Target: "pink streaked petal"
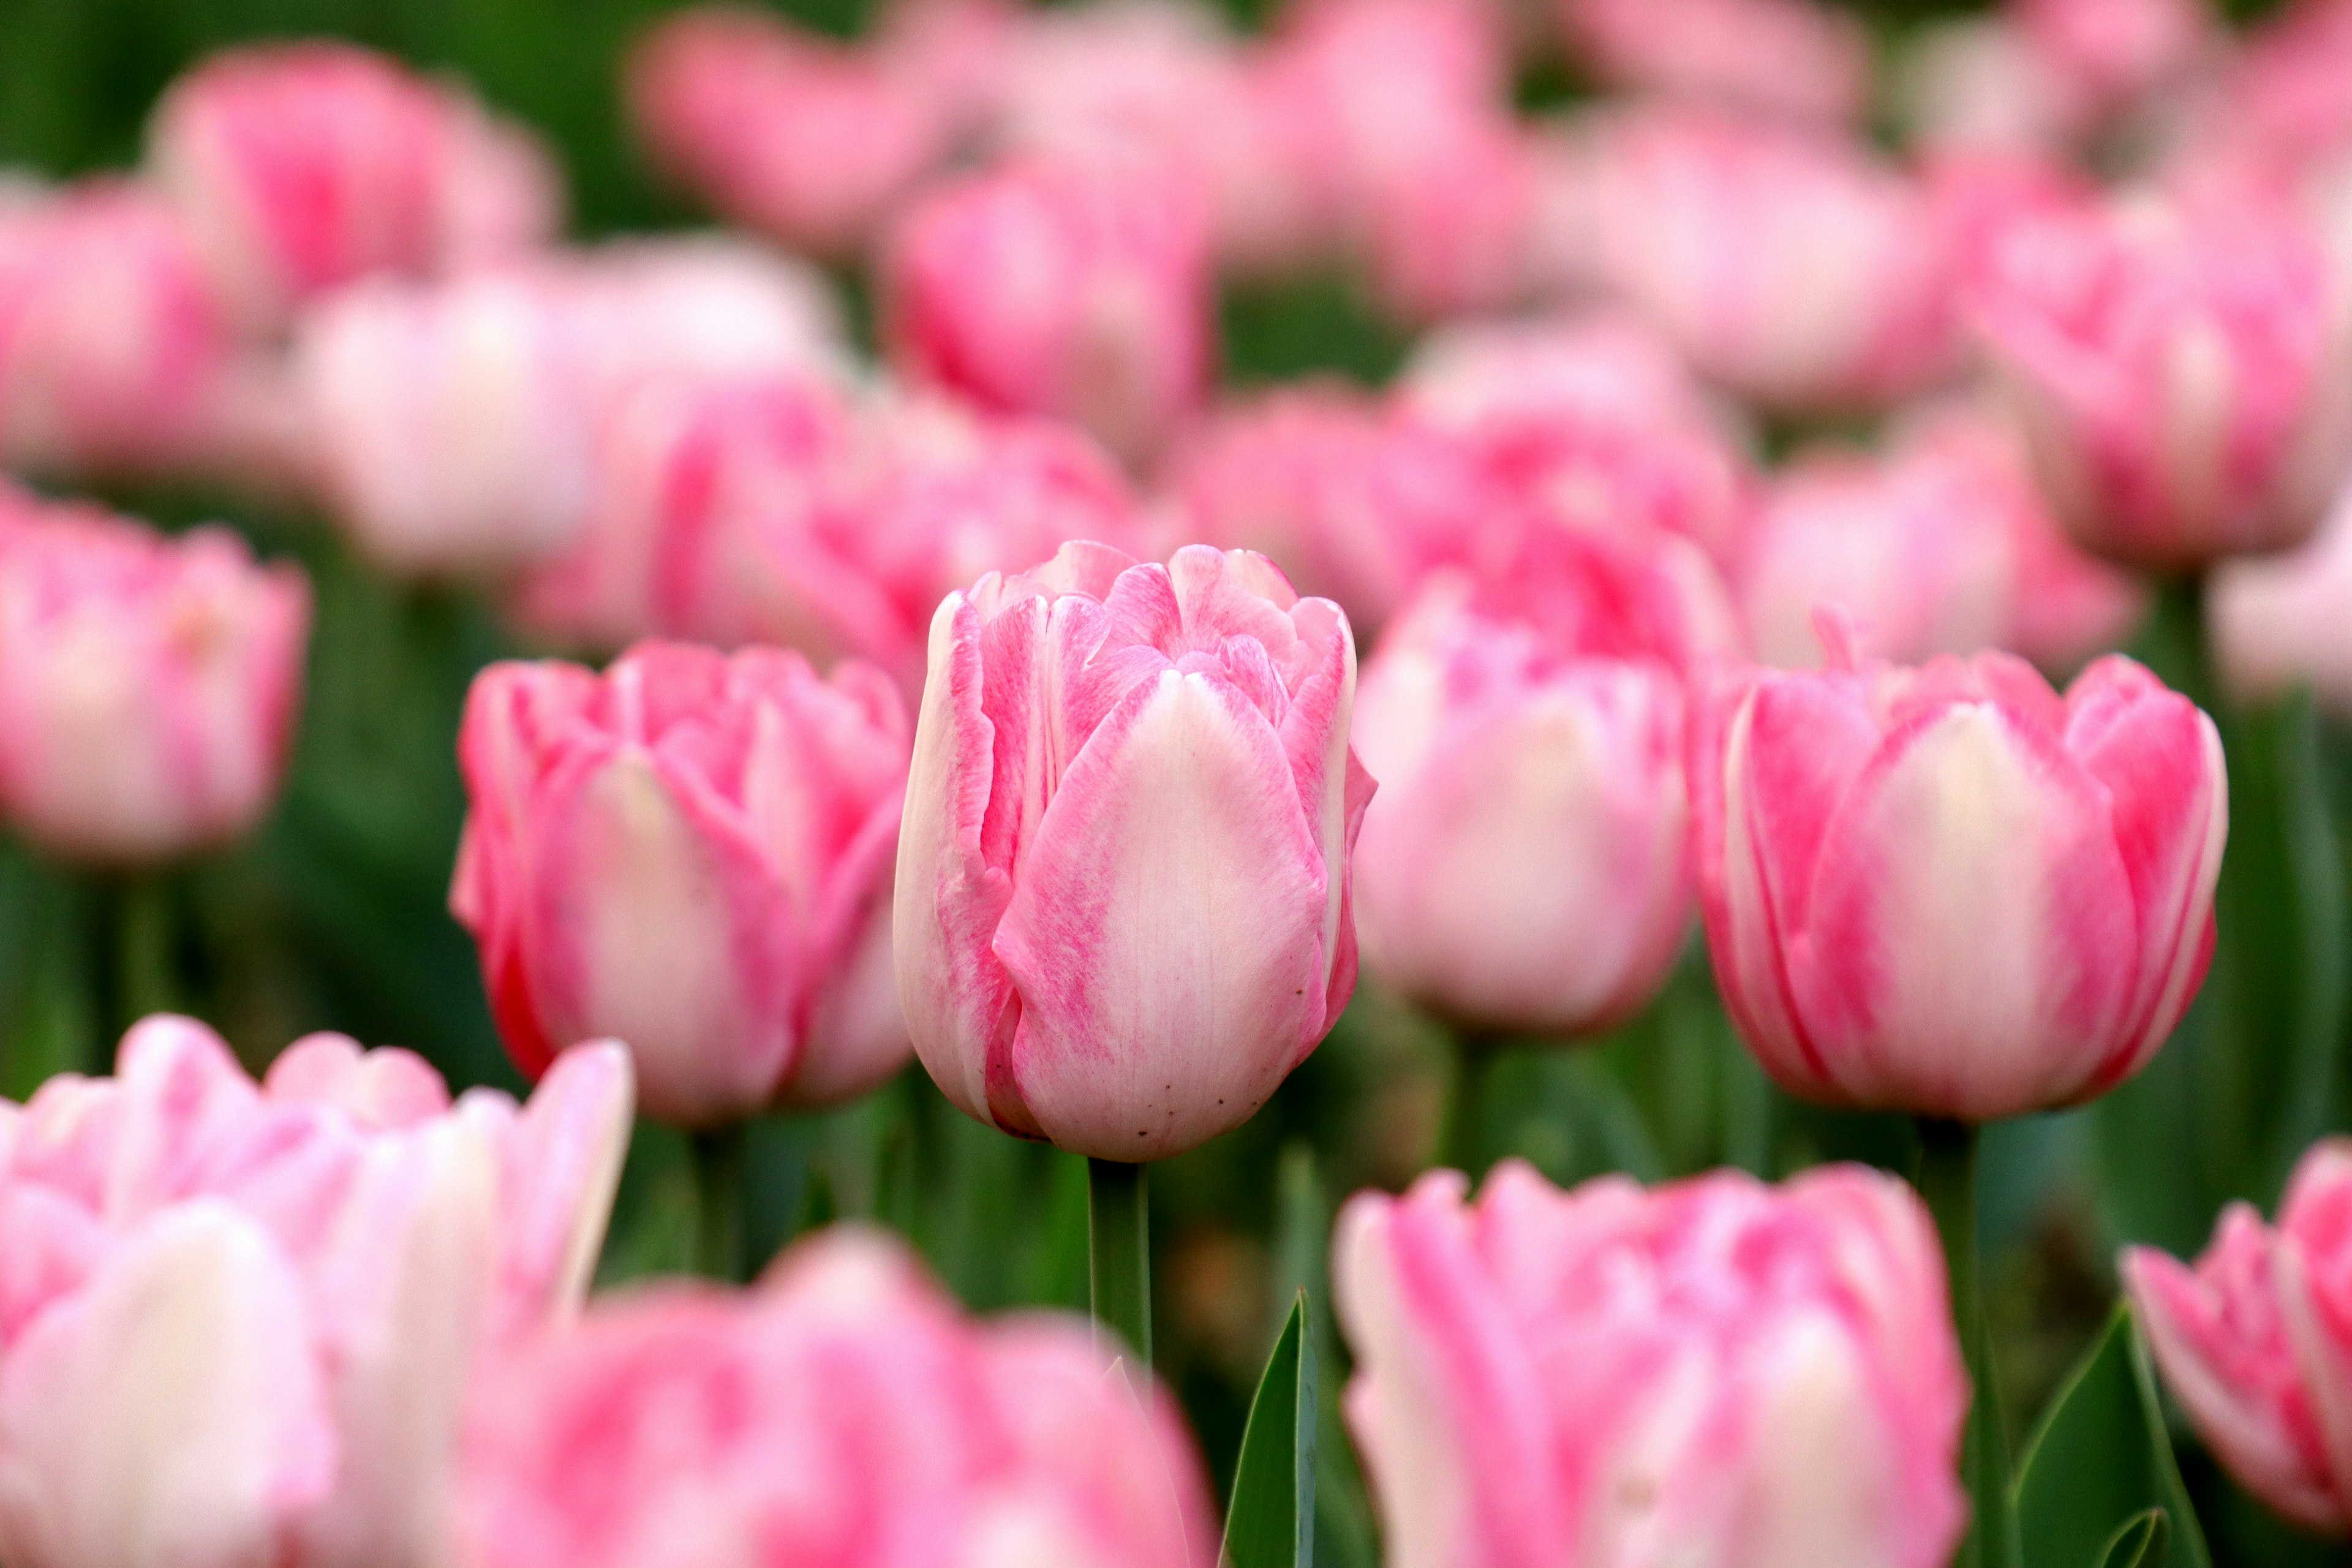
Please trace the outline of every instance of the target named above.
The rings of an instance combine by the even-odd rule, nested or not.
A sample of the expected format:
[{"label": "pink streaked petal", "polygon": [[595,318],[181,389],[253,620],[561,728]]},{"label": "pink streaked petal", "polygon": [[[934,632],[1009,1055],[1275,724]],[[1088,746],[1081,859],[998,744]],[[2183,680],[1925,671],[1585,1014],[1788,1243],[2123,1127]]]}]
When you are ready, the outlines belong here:
[{"label": "pink streaked petal", "polygon": [[1244,698],[1213,677],[1170,672],[1130,694],[1071,764],[1042,822],[1029,863],[997,930],[993,947],[1020,996],[1022,1012],[1009,1065],[1023,1104],[1059,1146],[1108,1158],[1139,1161],[1195,1144],[1255,1113],[1322,1027],[1330,959],[1324,949],[1328,876],[1277,735]]},{"label": "pink streaked petal", "polygon": [[121,1042],[116,1079],[122,1089],[122,1104],[109,1174],[105,1210],[117,1225],[131,1223],[163,1205],[189,1195],[251,1127],[262,1102],[258,1089],[218,1036],[194,1019],[159,1014],[133,1026]]},{"label": "pink streaked petal", "polygon": [[[509,1113],[494,1118],[505,1127],[502,1139],[500,1299],[501,1327],[571,1311],[583,1299],[599,1252],[630,1136],[635,1102],[633,1058],[625,1045],[608,1040],[580,1045],[564,1052],[540,1082],[518,1118]],[[473,1091],[460,1104],[461,1112],[473,1113],[473,1102],[483,1091]]]},{"label": "pink streaked petal", "polygon": [[366,1129],[394,1129],[416,1125],[447,1110],[451,1100],[442,1077],[415,1053],[393,1047],[366,1052],[349,1037],[320,1032],[294,1041],[272,1063],[263,1080],[264,1096],[277,1101],[341,1110]]}]

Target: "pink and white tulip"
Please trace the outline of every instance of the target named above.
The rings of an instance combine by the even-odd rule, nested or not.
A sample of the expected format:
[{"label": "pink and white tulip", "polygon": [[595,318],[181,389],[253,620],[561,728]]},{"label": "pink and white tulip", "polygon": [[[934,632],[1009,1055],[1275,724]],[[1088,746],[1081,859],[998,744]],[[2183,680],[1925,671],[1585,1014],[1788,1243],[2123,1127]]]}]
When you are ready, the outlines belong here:
[{"label": "pink and white tulip", "polygon": [[992,412],[1052,415],[1085,427],[1124,459],[1146,458],[1207,394],[1214,358],[1208,229],[1189,187],[1137,172],[1036,163],[976,174],[934,189],[908,210],[886,244],[879,285],[884,335],[893,364],[909,382],[960,393]]},{"label": "pink and white tulip", "polygon": [[2061,695],[2022,661],[1998,652],[1906,668],[1855,663],[1849,647],[1832,646],[1832,667],[1819,673],[1725,672],[1696,699],[1690,781],[1703,906],[1716,978],[1736,1025],[1769,1073],[1793,1094],[1816,1101],[1979,1121],[2084,1102],[2126,1080],[2162,1046],[2201,984],[2213,944],[2212,899],[2228,825],[2224,759],[2212,721],[2137,664],[2117,656],[2097,660]]},{"label": "pink and white tulip", "polygon": [[1508,500],[1466,442],[1401,419],[1368,395],[1337,384],[1307,384],[1225,405],[1178,442],[1163,477],[1177,525],[1187,538],[1265,553],[1302,590],[1336,600],[1367,635],[1377,630],[1430,572],[1446,563],[1468,560],[1508,510]]},{"label": "pink and white tulip", "polygon": [[1348,860],[1371,786],[1348,745],[1356,659],[1347,616],[1327,599],[1300,599],[1264,557],[1188,545],[1161,567],[1093,543],[1073,543],[1035,573],[988,576],[942,603],[935,618],[898,860],[896,920],[898,986],[918,1054],[950,1100],[978,1120],[1087,1155],[1136,1163],[1180,1152],[1248,1120],[1328,1031],[1353,990],[1356,954]]},{"label": "pink and white tulip", "polygon": [[475,679],[458,745],[471,806],[450,898],[453,913],[476,936],[493,1013],[516,1064],[534,1077],[581,1039],[615,1037],[630,1047],[647,1113],[688,1127],[741,1119],[769,1105],[829,1106],[865,1091],[898,1070],[908,1050],[891,973],[889,880],[909,752],[903,705],[880,671],[851,662],[823,681],[797,654],[758,648],[730,656],[686,645],[642,644],[601,674],[560,662],[496,664]]},{"label": "pink and white tulip", "polygon": [[1557,0],[1562,28],[1574,48],[1611,84],[1822,122],[1843,122],[1858,118],[1869,97],[1869,42],[1856,17],[1812,0]]},{"label": "pink and white tulip", "polygon": [[436,1568],[452,1560],[466,1400],[475,1374],[579,1302],[598,1250],[630,1125],[629,1063],[613,1045],[581,1047],[559,1062],[526,1106],[479,1088],[456,1100],[419,1058],[320,1034],[293,1043],[257,1086],[215,1035],[192,1020],[156,1016],[125,1037],[114,1079],[56,1078],[22,1108],[0,1101],[0,1554],[24,1568]]},{"label": "pink and white tulip", "polygon": [[1648,1191],[1615,1175],[1562,1193],[1516,1160],[1497,1166],[1473,1204],[1458,1173],[1431,1173],[1402,1197],[1363,1193],[1342,1210],[1334,1240],[1334,1294],[1356,1363],[1344,1405],[1382,1521],[1390,1568],[1624,1568],[1670,1563],[1696,1568],[1944,1568],[1962,1535],[1968,1506],[1957,1472],[1968,1392],[1934,1226],[1920,1201],[1896,1179],[1856,1166],[1826,1166],[1774,1187],[1724,1171]]},{"label": "pink and white tulip", "polygon": [[855,257],[921,178],[950,153],[956,124],[950,103],[876,49],[838,43],[750,8],[708,7],[685,10],[664,22],[635,48],[627,72],[631,116],[657,163],[723,214],[796,248],[835,258]]},{"label": "pink and white tulip", "polygon": [[2206,627],[2212,656],[2226,687],[2242,701],[2271,700],[2298,687],[2308,688],[2320,706],[2335,715],[2352,714],[2352,623],[2347,623],[2344,606],[2352,603],[2352,491],[2338,500],[2316,535],[2294,550],[2272,556],[2222,562],[2209,575],[2205,597]]},{"label": "pink and white tulip", "polygon": [[15,492],[0,496],[0,815],[37,847],[72,859],[131,865],[149,864],[217,845],[249,829],[273,802],[283,773],[299,707],[310,605],[308,582],[295,565],[258,565],[238,535],[214,525],[173,539],[92,507],[41,504]]},{"label": "pink and white tulip", "polygon": [[174,83],[161,100],[149,130],[147,168],[188,222],[219,296],[249,331],[274,331],[306,298],[375,272],[427,275],[522,252],[549,239],[561,221],[562,192],[554,165],[520,127],[493,118],[461,90],[415,76],[388,58],[349,45],[320,41],[245,47],[213,56]]},{"label": "pink and white tulip", "polygon": [[2121,1260],[2125,1282],[2163,1379],[2208,1447],[2237,1481],[2275,1510],[2306,1529],[2338,1537],[2352,1530],[2352,1142],[2333,1137],[2309,1148],[2295,1167],[2273,1228],[2245,1203],[2232,1204],[2221,1215],[2207,1249],[2191,1267],[2151,1247],[2129,1247]]},{"label": "pink and white tulip", "polygon": [[817,1568],[1207,1568],[1216,1558],[1215,1523],[1205,1477],[1172,1399],[1156,1390],[1139,1396],[1104,1363],[1087,1326],[1042,1315],[983,1324],[964,1317],[901,1247],[878,1234],[837,1228],[795,1246],[748,1292],[675,1283],[616,1294],[491,1371],[477,1397],[464,1477],[468,1561],[488,1568],[673,1568],[720,1560]]},{"label": "pink and white tulip", "polygon": [[1639,310],[1706,376],[1776,412],[1806,413],[1874,406],[1923,387],[1948,368],[1954,349],[1950,268],[1918,186],[1853,143],[1831,135],[1696,109],[1640,108],[1609,112],[1586,131],[1596,268],[1607,289]]},{"label": "pink and white tulip", "polygon": [[1982,291],[1983,336],[1993,365],[2026,430],[2040,479],[2072,533],[2091,550],[2134,565],[2182,572],[2228,554],[2287,548],[2311,534],[2344,478],[2352,443],[2352,327],[2317,239],[2290,211],[2244,191],[2232,199],[2184,203],[2144,195],[2021,226],[2001,247]]},{"label": "pink and white tulip", "polygon": [[1501,487],[1543,521],[1593,533],[1666,532],[1692,539],[1720,564],[1736,560],[1753,499],[1754,479],[1747,437],[1730,414],[1710,399],[1664,345],[1628,321],[1597,316],[1463,323],[1433,334],[1421,343],[1397,383],[1396,398],[1404,420],[1468,443]]},{"label": "pink and white tulip", "polygon": [[1684,773],[1684,672],[1697,655],[1725,647],[1731,613],[1713,570],[1688,540],[1657,536],[1628,547],[1585,535],[1545,540],[1517,573],[1496,582],[1451,572],[1430,580],[1385,634],[1364,669],[1353,722],[1357,750],[1382,787],[1367,812],[1355,858],[1357,926],[1367,972],[1383,985],[1469,1028],[1575,1036],[1594,1033],[1640,1010],[1663,984],[1688,934],[1695,902]]},{"label": "pink and white tulip", "polygon": [[1977,410],[1959,405],[1930,414],[1878,456],[1828,449],[1802,458],[1775,478],[1748,543],[1738,589],[1754,652],[1765,662],[1794,669],[1822,662],[1814,617],[1825,607],[1848,615],[1862,643],[1876,657],[1906,663],[2002,647],[2051,669],[2069,669],[2122,643],[2146,606],[2146,595],[2131,579],[2072,544],[2034,485],[2019,443],[2004,424]]}]

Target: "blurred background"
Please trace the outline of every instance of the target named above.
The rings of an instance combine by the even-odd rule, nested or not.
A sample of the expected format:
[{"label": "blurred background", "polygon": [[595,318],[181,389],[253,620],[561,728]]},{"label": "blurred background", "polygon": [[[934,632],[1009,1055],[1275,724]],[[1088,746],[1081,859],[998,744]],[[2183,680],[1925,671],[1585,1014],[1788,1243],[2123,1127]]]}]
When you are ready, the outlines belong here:
[{"label": "blurred background", "polygon": [[[160,1007],[202,1015],[255,1064],[308,1029],[418,1049],[453,1081],[520,1087],[487,1012],[474,946],[446,909],[465,800],[453,750],[467,680],[485,662],[525,651],[486,599],[460,584],[399,583],[365,566],[305,508],[174,484],[76,485],[166,529],[220,519],[309,570],[317,599],[308,689],[289,783],[262,831],[150,885],[65,872],[17,845],[0,845],[0,1091],[19,1099],[52,1072],[97,1061],[127,1020]],[[2293,1157],[2320,1132],[2349,1124],[2345,826],[2352,811],[2352,735],[2297,696],[2242,709],[2220,704],[2204,664],[2193,598],[2160,596],[2130,646],[2168,679],[2221,710],[2231,769],[2232,816],[2215,974],[2177,1040],[2143,1077],[2090,1110],[1997,1126],[1986,1225],[2008,1412],[2021,1425],[2108,1312],[2116,1244],[2139,1239],[2192,1255],[2226,1201],[2273,1205]],[[0,165],[58,180],[137,163],[147,114],[168,82],[212,50],[251,40],[332,35],[454,77],[546,139],[569,186],[571,238],[709,225],[710,215],[653,174],[627,129],[619,83],[625,50],[668,6],[651,0],[0,0]],[[1248,1127],[1169,1164],[1153,1184],[1161,1355],[1220,1478],[1229,1470],[1251,1388],[1292,1286],[1321,1287],[1324,1239],[1335,1199],[1365,1184],[1399,1186],[1430,1162],[1448,1097],[1448,1040],[1368,984],[1331,1038]],[[909,1234],[970,1305],[1085,1304],[1083,1163],[967,1121],[911,1067],[891,1089],[840,1113],[763,1120],[752,1137],[751,1223],[758,1252],[833,1215],[872,1215]],[[1810,1110],[1774,1089],[1730,1035],[1696,942],[1659,1003],[1591,1051],[1515,1053],[1474,1113],[1480,1154],[1521,1153],[1562,1183],[1612,1169],[1652,1180],[1727,1163],[1774,1175],[1830,1158],[1906,1161],[1906,1123]],[[1328,371],[1377,385],[1401,364],[1412,337],[1336,269],[1225,289],[1219,307],[1226,380],[1253,384]],[[693,1195],[680,1137],[647,1123],[639,1130],[601,1276],[612,1282],[686,1264]],[[2183,1459],[2224,1562],[2335,1561],[2266,1519],[2187,1439]],[[1371,1537],[1345,1442],[1324,1443],[1323,1558],[1369,1566]],[[1574,101],[1590,89],[1554,51],[1524,52],[1518,96],[1531,112]],[[1882,57],[1959,5],[1855,5]],[[809,0],[780,10],[816,30],[853,37],[867,19],[862,0]],[[836,267],[853,331],[871,347],[866,278]],[[1773,453],[1838,423],[1798,420],[1767,426]],[[1326,1325],[1326,1415],[1343,1369]],[[1227,0],[1237,26],[1261,22],[1255,0]]]}]

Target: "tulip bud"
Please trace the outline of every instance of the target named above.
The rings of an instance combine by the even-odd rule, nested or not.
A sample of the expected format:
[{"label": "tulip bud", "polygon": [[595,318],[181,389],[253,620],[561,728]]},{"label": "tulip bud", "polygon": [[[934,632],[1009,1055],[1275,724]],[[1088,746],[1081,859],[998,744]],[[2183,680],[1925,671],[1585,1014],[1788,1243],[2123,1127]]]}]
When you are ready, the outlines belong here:
[{"label": "tulip bud", "polygon": [[1433,578],[1386,635],[1364,669],[1353,729],[1358,750],[1383,787],[1368,811],[1356,858],[1357,923],[1367,969],[1378,981],[1468,1027],[1577,1035],[1595,1032],[1638,1011],[1663,984],[1689,931],[1693,892],[1684,782],[1684,668],[1695,655],[1726,647],[1731,614],[1711,568],[1688,541],[1661,537],[1632,549],[1589,537],[1552,542],[1551,560],[1504,581],[1480,584],[1459,573]]},{"label": "tulip bud", "polygon": [[1515,1160],[1497,1167],[1473,1205],[1458,1173],[1431,1173],[1401,1198],[1362,1193],[1341,1212],[1333,1244],[1334,1298],[1356,1362],[1343,1407],[1368,1472],[1392,1563],[1440,1568],[1496,1564],[1673,1563],[1696,1568],[1943,1568],[1962,1535],[1968,1506],[1956,1472],[1968,1393],[1935,1229],[1922,1203],[1895,1179],[1858,1167],[1826,1166],[1774,1188],[1726,1171],[1645,1192],[1625,1177],[1605,1177],[1565,1194]]},{"label": "tulip bud", "polygon": [[2284,1516],[2308,1529],[2336,1536],[2352,1531],[2352,1453],[2344,1441],[2352,1410],[2352,1141],[2334,1137],[2313,1145],[2297,1163],[2273,1229],[2247,1204],[2232,1204],[2221,1215],[2207,1250],[2191,1268],[2152,1247],[2128,1247],[2121,1260],[2125,1283],[2165,1382],[2204,1441],[2238,1482]]},{"label": "tulip bud", "polygon": [[1832,636],[1831,668],[1818,674],[1723,673],[1696,700],[1691,786],[1703,907],[1717,980],[1738,1027],[1768,1071],[1792,1093],[1817,1101],[1979,1121],[2093,1100],[2135,1074],[2167,1039],[2202,981],[2213,942],[2212,900],[2228,822],[2223,754],[2212,721],[2128,658],[2097,660],[2061,697],[2028,665],[1998,652],[1908,668],[1853,664],[1850,647]]},{"label": "tulip bud", "polygon": [[907,210],[885,246],[879,285],[884,335],[894,367],[911,381],[961,393],[991,411],[1050,415],[1080,425],[1124,459],[1145,458],[1207,393],[1214,356],[1207,229],[1185,186],[1124,172],[1039,163],[971,176],[933,191]]},{"label": "tulip bud", "polygon": [[0,494],[0,811],[37,846],[72,858],[137,865],[216,845],[248,829],[269,806],[283,774],[299,703],[310,611],[309,584],[297,566],[258,566],[241,538],[223,527],[204,527],[173,539],[87,506],[49,505]]},{"label": "tulip bud", "polygon": [[126,1036],[114,1079],[55,1078],[22,1109],[0,1101],[0,1556],[21,1568],[278,1563],[289,1568],[438,1568],[453,1559],[453,1503],[467,1393],[478,1370],[577,1306],[598,1251],[630,1124],[629,1063],[611,1044],[570,1052],[525,1105],[478,1088],[454,1103],[437,1074],[412,1054],[315,1035],[289,1046],[257,1087],[215,1036],[194,1021],[157,1016]]},{"label": "tulip bud", "polygon": [[2319,242],[2290,213],[2245,194],[2189,207],[2144,197],[2021,225],[1999,249],[1982,291],[1986,346],[2026,431],[2040,479],[2069,530],[2087,549],[2127,563],[2164,571],[2190,571],[2223,554],[2291,547],[2313,531],[2343,479],[2352,443],[2352,344]]},{"label": "tulip bud", "polygon": [[193,227],[215,287],[241,321],[257,331],[274,331],[304,299],[374,271],[422,275],[520,252],[545,240],[559,225],[559,179],[545,152],[520,127],[494,120],[460,90],[417,78],[385,57],[340,43],[306,42],[232,50],[212,57],[173,84],[160,102],[150,128],[147,166]]},{"label": "tulip bud", "polygon": [[770,1104],[829,1105],[863,1092],[896,1071],[908,1048],[890,977],[888,869],[897,837],[908,745],[900,699],[879,670],[850,662],[822,681],[798,654],[757,648],[730,657],[688,645],[641,644],[600,675],[561,662],[497,664],[475,680],[458,744],[471,806],[451,895],[451,910],[478,942],[485,984],[509,1054],[534,1077],[566,1046],[588,1037],[618,1037],[631,1047],[648,1114],[688,1126],[740,1119]]},{"label": "tulip bud", "polygon": [[1356,959],[1347,862],[1371,785],[1347,744],[1356,664],[1347,617],[1328,600],[1301,599],[1263,557],[1189,545],[1164,567],[1078,542],[1033,574],[988,576],[940,605],[933,626],[897,877],[898,986],[919,1055],[948,1099],[976,1119],[1093,1157],[1136,1163],[1180,1152],[1247,1120],[1328,1031],[1353,989]]},{"label": "tulip bud", "polygon": [[627,70],[631,117],[659,163],[721,212],[793,247],[835,258],[854,256],[913,184],[949,152],[955,123],[950,106],[876,49],[849,47],[796,28],[778,17],[747,10],[700,8],[683,11],[656,27],[633,52]]},{"label": "tulip bud", "polygon": [[803,1568],[1085,1564],[1088,1568],[1206,1568],[1216,1560],[1214,1519],[1202,1467],[1171,1398],[1108,1375],[1086,1327],[1045,1318],[983,1324],[964,1317],[896,1241],[839,1226],[795,1246],[747,1293],[677,1283],[617,1293],[488,1373],[476,1400],[463,1470],[467,1561],[488,1568],[634,1568],[726,1559],[753,1542],[756,1560]]}]

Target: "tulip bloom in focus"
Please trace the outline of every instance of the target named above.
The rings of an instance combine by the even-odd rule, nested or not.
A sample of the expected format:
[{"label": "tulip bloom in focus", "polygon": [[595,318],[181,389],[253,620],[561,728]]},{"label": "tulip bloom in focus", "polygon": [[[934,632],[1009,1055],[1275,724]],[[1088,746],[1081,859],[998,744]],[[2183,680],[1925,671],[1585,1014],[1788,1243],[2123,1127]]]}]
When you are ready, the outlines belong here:
[{"label": "tulip bloom in focus", "polygon": [[148,132],[147,168],[189,223],[219,293],[247,329],[272,331],[302,300],[376,271],[424,275],[518,254],[544,242],[559,226],[562,195],[547,153],[521,128],[495,120],[462,91],[414,75],[388,58],[341,43],[304,42],[234,49],[212,57],[175,82],[159,103]]},{"label": "tulip bloom in focus", "polygon": [[1684,779],[1684,670],[1696,655],[1727,647],[1731,612],[1710,566],[1688,541],[1663,537],[1633,548],[1592,539],[1549,541],[1550,557],[1496,583],[1449,573],[1431,581],[1383,637],[1364,670],[1353,727],[1358,751],[1382,787],[1368,811],[1356,858],[1357,921],[1366,968],[1378,981],[1468,1027],[1584,1035],[1638,1012],[1665,979],[1688,931],[1694,900]]},{"label": "tulip bloom in focus", "polygon": [[559,662],[497,664],[476,679],[458,745],[471,805],[451,895],[452,912],[476,936],[494,1014],[511,1056],[534,1077],[575,1040],[610,1036],[630,1046],[648,1114],[690,1127],[738,1120],[771,1104],[828,1105],[862,1092],[898,1069],[908,1049],[890,973],[888,881],[909,748],[902,704],[887,677],[853,661],[823,681],[796,653],[755,648],[730,658],[700,647],[643,644],[601,674]]},{"label": "tulip bloom in focus", "polygon": [[204,527],[173,539],[87,506],[39,504],[19,492],[0,491],[0,812],[37,847],[74,859],[142,865],[216,845],[248,829],[270,805],[282,776],[299,706],[310,606],[308,583],[297,566],[257,564],[243,540],[224,527]]},{"label": "tulip bloom in focus", "polygon": [[948,1099],[978,1120],[1102,1160],[1139,1163],[1184,1151],[1248,1119],[1331,1027],[1354,987],[1356,953],[1347,863],[1371,786],[1348,743],[1356,662],[1347,617],[1328,600],[1300,599],[1264,557],[1188,545],[1160,567],[1091,543],[1071,544],[1035,573],[989,576],[943,603],[935,617],[897,879],[898,986],[918,1052]]},{"label": "tulip bloom in focus", "polygon": [[1204,1474],[1171,1400],[1108,1375],[1086,1328],[1042,1315],[984,1325],[966,1319],[896,1242],[839,1227],[797,1245],[748,1293],[677,1283],[605,1297],[577,1321],[490,1370],[478,1391],[464,1472],[468,1560],[486,1568],[622,1568],[719,1561],[785,1568],[1205,1568],[1215,1560],[1215,1522]]},{"label": "tulip bloom in focus", "polygon": [[1916,1197],[1896,1179],[1859,1167],[1826,1166],[1775,1188],[1727,1171],[1645,1192],[1625,1177],[1606,1177],[1563,1194],[1519,1162],[1506,1162],[1471,1204],[1458,1173],[1431,1173],[1402,1197],[1360,1194],[1341,1213],[1334,1237],[1334,1296],[1356,1362],[1344,1408],[1368,1470],[1392,1568],[1621,1568],[1665,1563],[1704,1568],[1944,1568],[1960,1538],[1968,1506],[1956,1472],[1968,1394],[1933,1223]]},{"label": "tulip bloom in focus", "polygon": [[2205,1442],[2238,1482],[2277,1511],[2306,1529],[2339,1536],[2352,1531],[2352,1459],[2338,1438],[2352,1405],[2352,1141],[2335,1137],[2315,1145],[2301,1157],[2273,1228],[2248,1204],[2233,1204],[2222,1214],[2207,1251],[2189,1267],[2152,1247],[2129,1247],[2121,1261],[2125,1281],[2164,1380]]},{"label": "tulip bloom in focus", "polygon": [[2097,660],[2060,696],[2026,664],[1999,652],[1907,668],[1855,663],[1843,639],[1832,637],[1832,666],[1820,673],[1722,672],[1696,700],[1691,784],[1703,906],[1716,977],[1735,1023],[1769,1073],[1809,1100],[1977,1121],[2081,1103],[2131,1078],[2163,1044],[2201,984],[2213,943],[2212,900],[2227,828],[2227,785],[2219,736],[2210,718],[2128,658]]},{"label": "tulip bloom in focus", "polygon": [[2167,571],[2189,571],[2226,554],[2291,547],[2313,531],[2342,480],[2352,448],[2352,341],[2318,241],[2290,213],[2250,198],[2189,206],[2143,198],[2023,225],[2000,247],[1984,287],[1982,315],[1988,350],[2028,435],[2040,479],[2069,529],[2087,548],[2129,564]]},{"label": "tulip bloom in focus", "polygon": [[630,1125],[629,1063],[616,1046],[583,1047],[553,1066],[527,1106],[481,1088],[456,1100],[418,1057],[320,1034],[293,1043],[257,1087],[220,1039],[193,1020],[156,1016],[125,1037],[114,1079],[54,1078],[23,1108],[0,1100],[0,1556],[17,1568],[437,1568],[449,1562],[465,1403],[474,1373],[578,1303],[597,1256]]},{"label": "tulip bloom in focus", "polygon": [[1206,394],[1213,366],[1209,233],[1187,186],[1128,172],[1036,163],[971,176],[932,191],[909,208],[886,244],[878,285],[885,338],[893,365],[910,381],[959,392],[992,411],[1050,415],[1078,424],[1129,461],[1147,456]]}]

